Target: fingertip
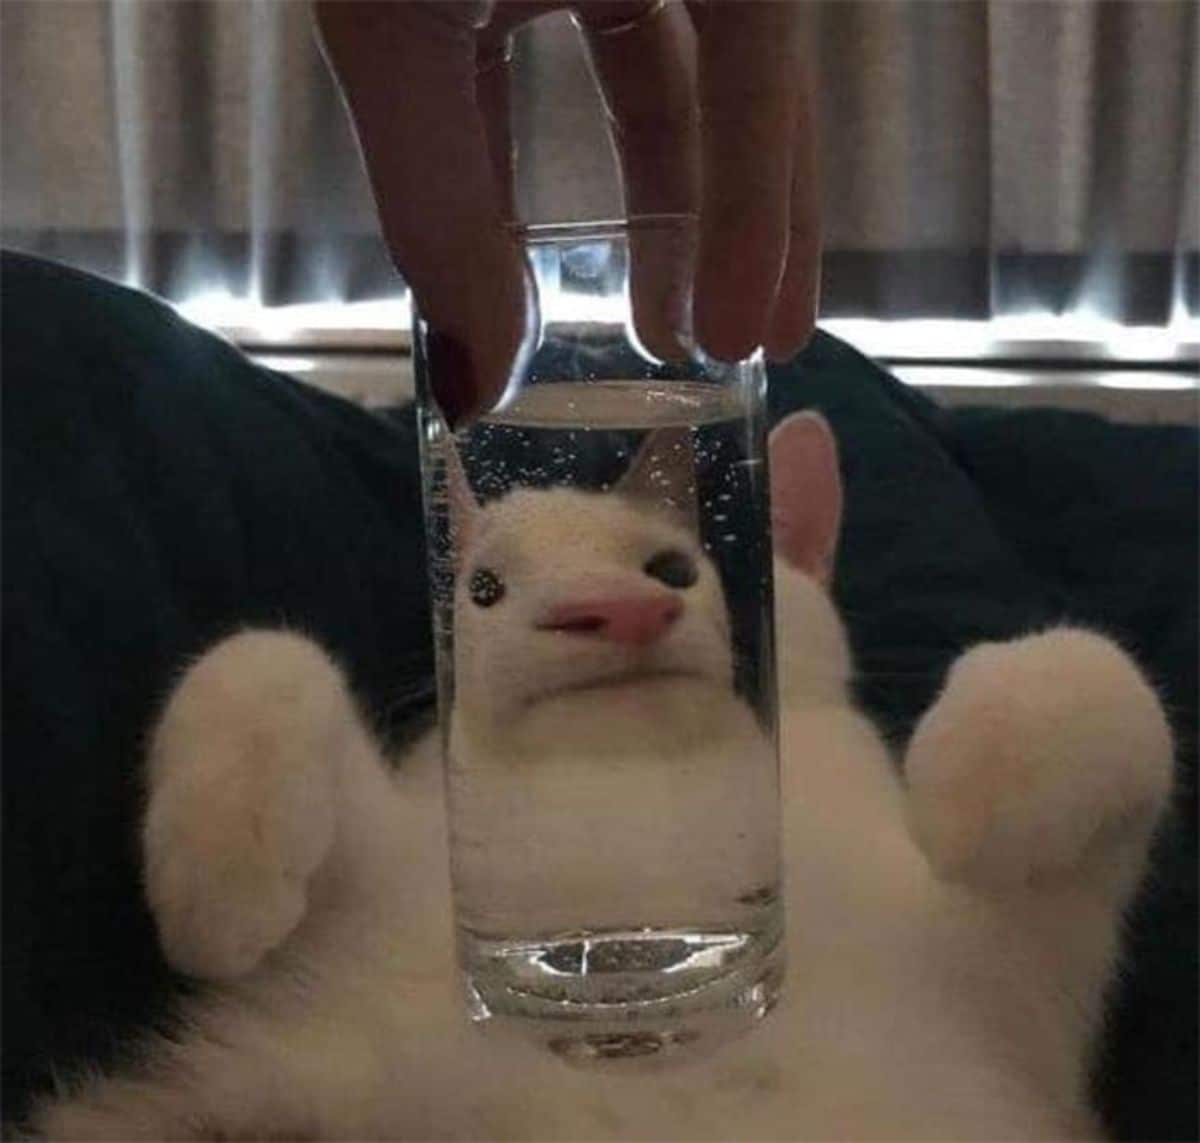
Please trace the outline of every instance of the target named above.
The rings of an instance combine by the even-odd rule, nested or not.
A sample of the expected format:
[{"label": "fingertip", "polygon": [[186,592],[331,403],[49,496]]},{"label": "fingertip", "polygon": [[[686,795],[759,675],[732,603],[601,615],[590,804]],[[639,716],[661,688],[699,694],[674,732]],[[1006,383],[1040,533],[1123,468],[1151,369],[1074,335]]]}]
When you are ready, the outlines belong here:
[{"label": "fingertip", "polygon": [[743,360],[763,344],[770,315],[780,283],[786,256],[786,214],[776,209],[764,209],[753,193],[748,193],[742,210],[727,214],[723,211],[707,222],[703,222],[695,283],[694,319],[696,339],[709,355],[724,361]]},{"label": "fingertip", "polygon": [[759,346],[757,339],[745,336],[741,331],[711,325],[707,326],[698,321],[696,339],[699,345],[708,357],[720,362],[733,363],[749,358]]},{"label": "fingertip", "polygon": [[777,362],[787,361],[803,350],[811,339],[816,327],[819,287],[819,255],[806,254],[795,262],[790,259],[785,278],[773,307],[763,350],[770,361]]},{"label": "fingertip", "polygon": [[809,321],[801,324],[793,323],[790,328],[778,329],[774,328],[770,331],[764,344],[764,354],[769,361],[776,364],[786,363],[803,351],[810,342],[815,331],[815,322]]},{"label": "fingertip", "polygon": [[651,319],[635,319],[636,338],[642,350],[650,357],[661,362],[682,363],[688,360],[689,355],[686,346],[686,337],[679,331],[664,326]]},{"label": "fingertip", "polygon": [[696,238],[695,225],[690,218],[673,220],[634,218],[629,225],[630,260],[629,290],[636,339],[644,350],[659,361],[683,362],[689,358],[688,347],[692,344],[691,323],[691,284],[694,266]]},{"label": "fingertip", "polygon": [[674,291],[664,294],[637,289],[638,283],[636,276],[631,284],[633,320],[633,337],[636,344],[646,355],[660,362],[682,363],[690,358],[689,346],[693,343],[687,294]]},{"label": "fingertip", "polygon": [[498,406],[523,370],[536,340],[538,326],[536,296],[526,264],[506,234],[496,242],[483,241],[480,257],[462,268],[462,274],[439,280],[433,291],[426,290],[419,302],[427,322],[424,338],[425,358],[429,387],[450,427],[459,428]]},{"label": "fingertip", "polygon": [[748,299],[723,284],[715,286],[706,283],[703,277],[697,277],[693,316],[695,340],[708,356],[720,361],[735,362],[747,358],[760,346],[763,306],[748,304]]},{"label": "fingertip", "polygon": [[470,351],[465,343],[453,335],[430,329],[425,333],[425,364],[428,371],[431,391],[450,430],[458,428],[477,413],[480,405],[480,391],[475,364]]}]

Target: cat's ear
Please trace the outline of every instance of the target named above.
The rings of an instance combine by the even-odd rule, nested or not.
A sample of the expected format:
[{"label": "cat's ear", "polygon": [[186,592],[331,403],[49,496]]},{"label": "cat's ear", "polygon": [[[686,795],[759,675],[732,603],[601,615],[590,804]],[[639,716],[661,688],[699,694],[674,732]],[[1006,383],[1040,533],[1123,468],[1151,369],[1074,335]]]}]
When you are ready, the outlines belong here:
[{"label": "cat's ear", "polygon": [[456,558],[460,557],[470,543],[481,509],[470,484],[457,449],[451,439],[445,442],[445,481],[451,534]]},{"label": "cat's ear", "polygon": [[670,426],[655,430],[645,439],[624,475],[616,486],[615,491],[654,510],[668,514],[693,534],[698,533],[695,458],[690,426]]},{"label": "cat's ear", "polygon": [[790,565],[827,585],[832,578],[841,519],[843,497],[836,440],[826,420],[816,412],[802,412],[787,416],[769,435],[769,455],[772,529],[775,552]]}]

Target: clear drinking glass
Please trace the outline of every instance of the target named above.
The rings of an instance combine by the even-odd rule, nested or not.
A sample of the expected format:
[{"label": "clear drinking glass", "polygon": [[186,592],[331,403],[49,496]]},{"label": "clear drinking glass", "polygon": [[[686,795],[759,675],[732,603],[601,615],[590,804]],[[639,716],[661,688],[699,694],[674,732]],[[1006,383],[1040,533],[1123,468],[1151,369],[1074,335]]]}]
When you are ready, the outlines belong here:
[{"label": "clear drinking glass", "polygon": [[697,1040],[714,1041],[753,1025],[773,1005],[782,977],[778,775],[770,539],[764,447],[765,374],[761,361],[661,363],[640,349],[629,309],[629,234],[622,224],[533,228],[522,233],[540,302],[540,339],[507,405],[454,434],[436,409],[421,317],[413,325],[457,943],[471,1017],[529,1029],[568,1056],[586,1059],[648,1054]]}]

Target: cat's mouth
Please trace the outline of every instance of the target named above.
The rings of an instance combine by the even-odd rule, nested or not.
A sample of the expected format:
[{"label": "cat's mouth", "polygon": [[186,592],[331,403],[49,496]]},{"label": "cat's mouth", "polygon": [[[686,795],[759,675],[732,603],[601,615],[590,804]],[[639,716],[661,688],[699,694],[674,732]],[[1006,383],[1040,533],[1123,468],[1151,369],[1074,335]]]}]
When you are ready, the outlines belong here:
[{"label": "cat's mouth", "polygon": [[641,667],[624,671],[618,674],[601,675],[568,682],[530,697],[528,705],[565,695],[589,692],[601,693],[618,691],[629,688],[642,688],[664,682],[685,680],[704,681],[708,677],[701,672],[677,667]]}]

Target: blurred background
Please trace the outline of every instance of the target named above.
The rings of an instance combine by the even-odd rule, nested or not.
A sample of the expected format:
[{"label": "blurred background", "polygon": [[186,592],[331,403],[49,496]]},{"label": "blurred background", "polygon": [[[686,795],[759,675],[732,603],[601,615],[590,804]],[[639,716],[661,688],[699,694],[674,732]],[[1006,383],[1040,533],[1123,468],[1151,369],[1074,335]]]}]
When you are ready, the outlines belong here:
[{"label": "blurred background", "polygon": [[[1138,418],[1193,417],[1200,330],[1200,6],[1189,0],[816,0],[805,2],[822,132],[826,251],[822,323],[917,382],[955,399],[961,389],[999,401],[1068,403],[1121,410]],[[348,121],[312,33],[308,4],[294,0],[6,0],[1,4],[0,241],[149,289],[270,361],[367,401],[391,399],[406,381],[408,305],[384,250]],[[523,218],[537,222],[619,217],[619,193],[601,109],[581,46],[567,17],[551,15],[519,35],[513,109]]]}]

